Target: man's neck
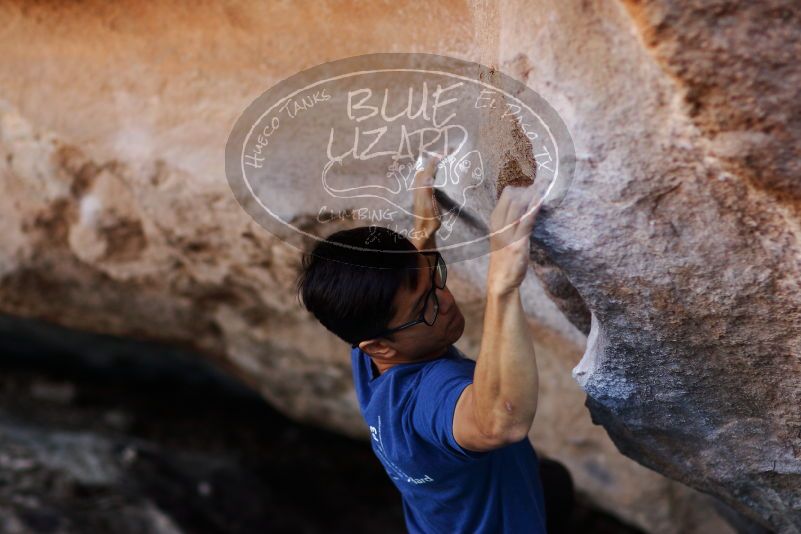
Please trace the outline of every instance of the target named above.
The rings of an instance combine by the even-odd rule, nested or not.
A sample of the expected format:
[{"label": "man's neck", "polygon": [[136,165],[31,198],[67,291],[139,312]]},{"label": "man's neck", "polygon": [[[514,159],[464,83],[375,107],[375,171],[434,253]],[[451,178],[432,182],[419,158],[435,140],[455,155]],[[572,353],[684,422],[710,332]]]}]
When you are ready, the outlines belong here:
[{"label": "man's neck", "polygon": [[377,376],[382,374],[394,366],[409,363],[415,363],[437,359],[443,356],[447,353],[449,347],[444,347],[446,348],[436,351],[425,357],[414,360],[409,360],[393,362],[379,362],[370,356],[372,372]]}]

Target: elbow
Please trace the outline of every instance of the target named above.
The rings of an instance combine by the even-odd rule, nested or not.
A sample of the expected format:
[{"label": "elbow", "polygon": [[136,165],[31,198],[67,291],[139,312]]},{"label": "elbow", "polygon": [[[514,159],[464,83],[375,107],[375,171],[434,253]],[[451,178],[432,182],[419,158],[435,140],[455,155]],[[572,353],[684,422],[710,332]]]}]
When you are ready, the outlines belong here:
[{"label": "elbow", "polygon": [[494,431],[487,435],[491,440],[500,446],[509,445],[519,442],[527,438],[533,421],[533,417],[530,421],[527,418],[525,422],[516,421],[514,422],[508,422],[497,427]]},{"label": "elbow", "polygon": [[531,425],[526,426],[518,426],[511,429],[507,431],[504,442],[508,445],[517,443],[527,438],[530,430]]},{"label": "elbow", "polygon": [[494,408],[484,417],[474,417],[477,429],[482,436],[482,441],[496,448],[517,443],[527,438],[532,425],[536,411],[536,402],[531,406],[522,406],[514,405],[510,401],[506,400],[500,402],[496,402]]},{"label": "elbow", "polygon": [[506,444],[511,444],[519,442],[528,437],[536,411],[536,406],[532,407],[523,414],[517,413],[507,401],[504,406],[505,412],[503,416],[498,418],[495,432],[496,438]]}]

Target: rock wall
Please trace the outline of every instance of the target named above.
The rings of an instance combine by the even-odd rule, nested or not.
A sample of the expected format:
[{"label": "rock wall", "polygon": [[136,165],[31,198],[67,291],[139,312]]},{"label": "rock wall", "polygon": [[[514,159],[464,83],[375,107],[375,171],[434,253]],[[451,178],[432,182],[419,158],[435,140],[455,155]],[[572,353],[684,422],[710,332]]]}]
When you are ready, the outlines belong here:
[{"label": "rock wall", "polygon": [[[656,470],[718,496],[764,526],[791,533],[801,529],[801,453],[799,327],[800,277],[798,182],[801,117],[797,90],[801,69],[791,59],[800,51],[798,4],[770,2],[757,4],[644,2],[627,6],[646,49],[661,71],[658,79],[635,73],[631,79],[649,90],[628,93],[632,107],[623,111],[628,144],[609,151],[609,140],[595,137],[566,204],[536,227],[535,240],[566,274],[593,315],[586,353],[574,374],[586,392],[593,417],[608,430],[621,451]],[[586,128],[593,128],[593,113],[582,113]],[[656,106],[652,99],[671,97],[670,105]],[[620,161],[639,162],[621,174]],[[596,118],[608,125],[609,115]],[[646,116],[636,108],[654,110]]]},{"label": "rock wall", "polygon": [[[7,4],[0,8],[0,97],[5,101],[0,117],[0,222],[0,309],[6,313],[49,320],[68,327],[189,345],[259,390],[276,408],[297,419],[366,438],[351,386],[348,349],[305,314],[291,290],[299,264],[298,251],[257,226],[238,206],[225,182],[223,152],[230,126],[250,101],[274,83],[302,69],[336,58],[378,51],[422,51],[481,61],[526,82],[555,107],[570,128],[578,155],[575,182],[559,208],[543,211],[534,233],[532,256],[535,274],[522,287],[542,375],[541,405],[530,437],[538,449],[567,463],[583,493],[627,520],[655,532],[726,532],[712,499],[626,459],[614,448],[656,471],[717,496],[751,520],[787,533],[801,528],[799,403],[798,208],[795,195],[801,115],[798,111],[798,7],[789,2],[695,2],[681,6],[668,0],[597,3],[553,0],[530,5],[519,1],[346,6],[336,2],[298,5],[82,3],[68,6]],[[452,265],[449,280],[468,321],[460,349],[476,355],[486,262],[481,259]]]}]

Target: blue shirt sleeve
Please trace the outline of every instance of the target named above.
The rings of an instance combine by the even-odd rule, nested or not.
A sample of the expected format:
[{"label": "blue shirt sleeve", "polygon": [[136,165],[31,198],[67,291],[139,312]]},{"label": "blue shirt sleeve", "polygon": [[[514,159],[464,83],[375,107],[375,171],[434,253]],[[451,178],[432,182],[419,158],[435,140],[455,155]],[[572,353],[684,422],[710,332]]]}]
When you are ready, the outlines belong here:
[{"label": "blue shirt sleeve", "polygon": [[446,359],[436,363],[420,380],[412,415],[412,424],[416,432],[426,441],[432,444],[448,456],[461,460],[480,459],[491,451],[472,451],[462,448],[453,437],[453,421],[457,402],[464,389],[473,382],[474,362],[466,358],[461,359]]}]

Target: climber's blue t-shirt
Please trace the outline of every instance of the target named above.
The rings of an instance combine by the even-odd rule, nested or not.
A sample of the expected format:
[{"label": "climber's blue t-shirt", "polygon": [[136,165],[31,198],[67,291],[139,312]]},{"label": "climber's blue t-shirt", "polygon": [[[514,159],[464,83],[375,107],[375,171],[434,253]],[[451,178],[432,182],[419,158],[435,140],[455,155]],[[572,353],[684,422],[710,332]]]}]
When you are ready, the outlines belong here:
[{"label": "climber's blue t-shirt", "polygon": [[373,450],[401,494],[407,529],[411,534],[498,533],[545,533],[545,513],[537,456],[528,439],[492,451],[476,452],[461,448],[453,436],[452,425],[456,403],[463,389],[473,381],[475,364],[451,344],[445,356],[433,360],[396,365],[376,377],[370,357],[357,347],[352,349],[351,356],[355,387],[361,410],[371,433]]}]

